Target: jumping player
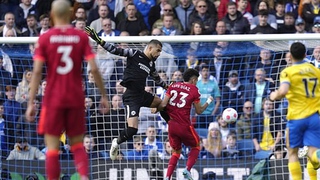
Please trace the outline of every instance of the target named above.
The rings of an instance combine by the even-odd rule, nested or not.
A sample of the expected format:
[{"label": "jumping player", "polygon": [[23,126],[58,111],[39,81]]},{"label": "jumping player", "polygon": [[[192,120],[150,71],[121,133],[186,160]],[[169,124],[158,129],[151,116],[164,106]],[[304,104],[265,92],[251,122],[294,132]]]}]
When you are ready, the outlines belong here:
[{"label": "jumping player", "polygon": [[30,87],[28,107],[26,113],[26,117],[29,122],[34,121],[35,108],[33,104],[37,90],[41,80],[43,64],[46,63],[47,67],[47,78],[46,94],[44,98],[38,130],[39,133],[44,135],[47,148],[46,157],[46,171],[48,180],[58,180],[60,176],[59,149],[59,137],[64,130],[69,137],[72,153],[73,151],[75,165],[82,180],[88,180],[88,158],[82,142],[86,130],[84,108],[84,93],[82,89],[82,62],[84,57],[87,60],[90,66],[98,87],[100,89],[102,96],[100,101],[103,108],[101,113],[106,113],[109,108],[108,101],[105,92],[102,79],[97,66],[94,60],[94,55],[87,36],[83,31],[76,30],[70,25],[71,9],[70,1],[61,0],[57,0],[52,3],[51,14],[55,25],[46,33],[41,35],[37,43],[34,57],[33,74]]},{"label": "jumping player", "polygon": [[[280,75],[280,88],[270,94],[270,100],[279,100],[285,97],[287,98],[289,103],[287,117],[288,120],[286,133],[287,135],[287,146],[289,158],[288,167],[293,180],[302,180],[302,172],[300,163],[298,157],[298,153],[299,147],[307,146],[309,150],[308,150],[307,154],[309,161],[309,166],[312,165],[315,170],[319,168],[320,149],[320,120],[319,116],[320,108],[320,71],[310,63],[303,61],[306,52],[306,48],[301,42],[296,42],[291,45],[290,50],[293,65],[284,69]],[[316,172],[310,174],[309,168],[308,171],[310,176]]]},{"label": "jumping player", "polygon": [[213,100],[212,96],[209,97],[204,105],[200,105],[200,96],[199,91],[196,85],[198,80],[199,74],[198,70],[191,69],[187,69],[183,75],[184,82],[179,82],[174,84],[169,87],[163,100],[158,109],[158,110],[162,110],[166,106],[166,111],[170,117],[170,120],[168,121],[169,129],[168,127],[170,144],[172,147],[172,155],[169,162],[168,167],[166,178],[168,180],[170,179],[172,175],[180,156],[182,147],[182,143],[187,146],[190,146],[191,148],[186,166],[186,168],[183,172],[184,177],[189,180],[193,179],[190,172],[191,169],[196,162],[200,151],[200,141],[199,137],[197,133],[191,124],[190,117],[190,111],[193,103],[197,114],[201,114],[208,106]]},{"label": "jumping player", "polygon": [[162,50],[162,43],[157,40],[151,40],[143,52],[139,50],[129,49],[123,49],[115,46],[111,43],[106,42],[99,37],[93,28],[89,27],[85,28],[87,34],[101,46],[109,52],[113,54],[122,56],[127,57],[127,65],[125,69],[124,74],[123,80],[121,83],[121,85],[127,88],[123,96],[123,102],[125,106],[127,117],[128,128],[124,129],[120,134],[118,138],[113,139],[110,151],[110,159],[115,160],[118,154],[118,148],[120,144],[130,139],[137,133],[138,129],[138,118],[140,107],[145,107],[156,108],[160,105],[161,101],[159,97],[145,91],[144,89],[146,85],[146,80],[149,75],[155,80],[156,84],[166,89],[168,85],[163,81],[162,81],[155,68],[155,62],[159,56]]}]

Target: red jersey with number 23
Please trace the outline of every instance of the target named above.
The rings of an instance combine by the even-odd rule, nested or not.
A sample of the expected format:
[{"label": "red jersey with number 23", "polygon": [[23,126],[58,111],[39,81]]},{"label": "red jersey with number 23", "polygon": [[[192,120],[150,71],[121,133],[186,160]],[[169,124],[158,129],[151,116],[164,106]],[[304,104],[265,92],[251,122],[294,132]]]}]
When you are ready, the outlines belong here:
[{"label": "red jersey with number 23", "polygon": [[84,92],[82,86],[82,65],[83,59],[93,59],[94,54],[90,45],[88,37],[85,33],[70,26],[63,26],[59,27],[55,27],[51,29],[46,33],[40,36],[36,46],[35,53],[33,58],[35,61],[39,60],[45,62],[47,67],[47,74],[46,78],[47,82],[43,103],[47,107],[70,108],[75,108],[84,107]]},{"label": "red jersey with number 23", "polygon": [[167,112],[170,117],[170,121],[174,121],[182,125],[186,125],[190,126],[191,125],[190,116],[190,111],[193,103],[199,103],[200,101],[200,94],[198,89],[195,85],[187,83],[181,82],[179,82],[174,84],[169,87],[165,95],[170,97],[170,99],[166,107]]}]

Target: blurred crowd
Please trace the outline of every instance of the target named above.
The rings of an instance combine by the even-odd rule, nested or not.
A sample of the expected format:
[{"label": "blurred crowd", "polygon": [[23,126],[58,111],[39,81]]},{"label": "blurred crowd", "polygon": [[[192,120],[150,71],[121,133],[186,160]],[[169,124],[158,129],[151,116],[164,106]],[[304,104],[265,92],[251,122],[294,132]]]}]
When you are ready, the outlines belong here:
[{"label": "blurred crowd", "polygon": [[[204,103],[209,96],[214,96],[214,101],[200,116],[193,113],[191,119],[201,138],[201,152],[199,158],[252,158],[261,159],[271,156],[278,159],[286,157],[285,141],[286,111],[288,104],[286,100],[279,102],[271,102],[268,97],[278,84],[279,74],[284,67],[291,66],[290,53],[283,51],[277,52],[262,48],[251,42],[188,42],[184,43],[163,43],[163,51],[156,62],[156,67],[162,79],[168,83],[182,81],[182,73],[190,67],[199,70],[200,76],[197,86],[201,94],[201,102]],[[79,0],[72,1],[73,9],[72,25],[82,31],[86,25],[93,27],[102,37],[115,36],[139,36],[206,35],[241,34],[304,33],[320,33],[320,0],[306,0],[302,1],[244,0],[235,1],[187,0],[174,1],[162,0],[158,1],[150,0]],[[35,123],[26,123],[24,114],[28,97],[29,85],[32,74],[32,57],[34,50],[34,44],[1,44],[0,49],[0,128],[2,159],[44,159],[44,139],[36,133],[38,119],[41,112],[41,100],[45,93],[46,82],[44,69],[43,79],[39,87],[37,99],[34,104],[37,108]],[[112,139],[126,126],[122,95],[126,89],[120,85],[127,59],[109,54],[101,46],[96,46],[97,60],[109,97],[112,109],[106,114],[100,114],[97,109],[100,95],[89,67],[84,61],[83,68],[83,90],[86,95],[84,103],[87,120],[88,135],[84,139],[84,145],[91,158],[108,158],[108,150]],[[35,37],[47,32],[52,25],[50,18],[50,0],[1,0],[0,17],[3,24],[0,28],[0,37],[13,37],[18,36]],[[155,167],[157,161],[170,158],[171,149],[167,134],[167,125],[158,114],[152,114],[150,108],[142,108],[140,112],[139,131],[132,141],[122,145],[118,159],[146,159]],[[308,50],[305,61],[320,68],[320,45]],[[221,112],[228,107],[235,108],[240,116],[235,123],[228,124],[221,117]],[[70,159],[68,140],[62,132],[61,141],[61,158]],[[163,97],[166,91],[147,80],[146,91]],[[118,43],[117,47],[143,49],[144,44]],[[182,158],[188,155],[189,150],[185,147]],[[286,41],[284,46],[290,47]]]}]

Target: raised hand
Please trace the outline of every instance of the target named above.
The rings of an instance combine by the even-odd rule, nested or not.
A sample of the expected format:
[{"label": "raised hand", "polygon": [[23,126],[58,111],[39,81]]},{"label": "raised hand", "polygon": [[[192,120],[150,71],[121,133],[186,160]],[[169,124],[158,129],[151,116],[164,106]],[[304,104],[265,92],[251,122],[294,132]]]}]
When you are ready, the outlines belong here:
[{"label": "raised hand", "polygon": [[100,45],[103,45],[104,41],[99,37],[94,29],[89,26],[86,26],[85,29],[86,34],[90,37]]}]

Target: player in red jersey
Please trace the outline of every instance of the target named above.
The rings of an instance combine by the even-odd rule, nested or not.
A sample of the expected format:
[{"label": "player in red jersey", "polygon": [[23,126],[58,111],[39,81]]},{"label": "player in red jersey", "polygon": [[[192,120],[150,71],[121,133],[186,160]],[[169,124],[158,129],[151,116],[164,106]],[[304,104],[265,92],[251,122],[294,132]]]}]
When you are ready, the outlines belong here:
[{"label": "player in red jersey", "polygon": [[182,143],[187,146],[191,147],[187,163],[186,168],[183,172],[184,177],[189,180],[192,180],[192,177],[190,173],[190,169],[192,168],[196,161],[198,157],[200,150],[199,136],[193,127],[190,120],[190,111],[193,103],[197,114],[201,114],[208,106],[213,100],[213,97],[209,97],[204,105],[200,105],[200,94],[198,89],[196,85],[198,80],[199,74],[198,70],[189,69],[184,72],[183,78],[184,82],[179,82],[174,84],[169,87],[163,100],[158,110],[162,110],[166,106],[166,111],[170,117],[170,120],[168,121],[169,129],[169,140],[172,147],[172,155],[169,162],[167,172],[166,179],[170,179],[178,161],[181,153]]},{"label": "player in red jersey", "polygon": [[70,24],[70,2],[63,0],[57,0],[52,3],[52,8],[51,13],[55,26],[40,37],[37,43],[34,57],[33,74],[30,87],[28,107],[26,113],[27,121],[34,121],[34,115],[35,109],[33,102],[41,79],[43,63],[47,64],[47,81],[46,92],[43,102],[43,106],[39,123],[38,132],[44,135],[47,148],[46,157],[46,164],[47,178],[50,180],[56,180],[60,179],[59,149],[59,137],[64,130],[69,137],[72,153],[73,151],[75,165],[82,180],[88,180],[88,158],[82,143],[84,135],[86,131],[85,123],[84,104],[84,93],[82,87],[82,62],[84,57],[88,62],[98,87],[102,95],[101,99],[102,113],[106,113],[109,109],[108,101],[105,92],[102,79],[97,66],[94,60],[94,55],[87,36],[83,31],[76,30]]}]

